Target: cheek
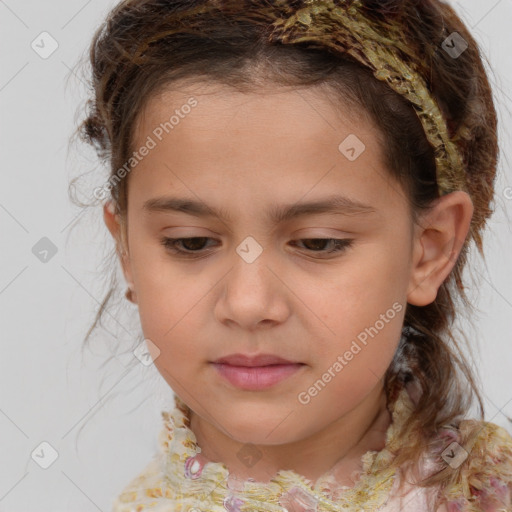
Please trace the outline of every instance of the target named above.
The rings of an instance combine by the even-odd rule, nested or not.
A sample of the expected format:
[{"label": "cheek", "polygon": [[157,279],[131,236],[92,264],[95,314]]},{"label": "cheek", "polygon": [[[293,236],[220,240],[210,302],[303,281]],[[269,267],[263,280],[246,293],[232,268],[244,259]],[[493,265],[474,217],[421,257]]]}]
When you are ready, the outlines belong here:
[{"label": "cheek", "polygon": [[168,382],[173,386],[179,386],[179,382],[190,381],[192,366],[202,358],[207,358],[203,349],[208,343],[203,334],[208,331],[207,324],[212,308],[209,297],[217,279],[198,279],[195,272],[191,274],[178,264],[171,264],[169,260],[160,256],[154,258],[148,251],[133,260],[135,264],[138,308],[142,330],[145,338],[149,338],[158,348],[159,352],[155,365],[166,379],[173,378],[178,382]]},{"label": "cheek", "polygon": [[130,253],[132,274],[137,293],[138,311],[144,336],[154,342],[162,352],[170,345],[170,341],[177,337],[188,321],[187,314],[198,301],[201,292],[199,287],[183,286],[185,279],[180,273],[179,267],[171,264],[164,248],[155,240],[138,239],[135,231],[131,239],[132,247]]},{"label": "cheek", "polygon": [[386,369],[392,359],[400,338],[406,306],[407,274],[407,253],[393,250],[392,245],[382,244],[360,252],[360,258],[347,260],[346,265],[341,265],[327,277],[321,279],[329,285],[320,287],[311,282],[301,288],[301,296],[306,297],[304,301],[317,315],[315,330],[321,334],[320,341],[316,346],[315,351],[323,366],[329,366],[335,362],[338,355],[346,356],[345,378],[350,380],[362,372],[369,373],[368,368],[378,375]]},{"label": "cheek", "polygon": [[339,265],[318,277],[312,278],[296,288],[300,290],[301,296],[307,297],[307,302],[318,311],[321,318],[336,323],[346,324],[347,318],[353,319],[353,323],[375,320],[396,302],[402,303],[404,308],[408,281],[408,255],[404,253],[382,244],[369,244],[367,248],[362,249],[354,256],[341,261]]},{"label": "cheek", "polygon": [[200,330],[199,319],[206,318],[207,313],[203,310],[204,304],[202,299],[208,291],[202,291],[202,287],[192,287],[189,283],[181,288],[179,282],[169,282],[166,286],[164,278],[157,282],[147,281],[137,296],[139,313],[144,336],[153,340],[162,352],[173,350],[176,356],[184,356],[194,354],[194,343],[190,342],[196,337],[195,333]]}]

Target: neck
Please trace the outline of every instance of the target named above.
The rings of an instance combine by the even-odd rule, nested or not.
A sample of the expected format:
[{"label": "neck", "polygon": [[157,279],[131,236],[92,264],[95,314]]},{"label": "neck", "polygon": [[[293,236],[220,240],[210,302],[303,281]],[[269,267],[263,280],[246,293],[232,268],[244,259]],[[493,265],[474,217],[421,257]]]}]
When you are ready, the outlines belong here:
[{"label": "neck", "polygon": [[267,482],[280,470],[292,470],[314,482],[321,476],[331,470],[340,485],[353,486],[352,472],[361,470],[361,456],[370,450],[379,451],[384,448],[386,431],[391,422],[391,417],[386,406],[386,397],[381,383],[360,403],[353,409],[315,434],[295,442],[279,445],[252,445],[251,449],[256,454],[261,455],[261,459],[249,468],[238,458],[238,454],[245,444],[234,440],[191,411],[190,416],[190,427],[194,434],[204,456],[210,461],[221,462],[225,464],[232,478],[245,479],[251,478],[256,481]]}]

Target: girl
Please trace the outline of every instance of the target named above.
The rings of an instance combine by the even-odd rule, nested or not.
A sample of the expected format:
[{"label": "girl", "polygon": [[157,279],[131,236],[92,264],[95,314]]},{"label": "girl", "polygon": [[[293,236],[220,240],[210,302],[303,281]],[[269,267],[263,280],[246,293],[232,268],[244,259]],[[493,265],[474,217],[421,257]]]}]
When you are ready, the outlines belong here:
[{"label": "girl", "polygon": [[[110,163],[110,179],[94,191],[97,198],[104,199],[104,220],[113,237],[128,286],[126,297],[138,307],[145,345],[158,370],[175,393],[175,409],[162,412],[161,451],[115,500],[114,512],[141,511],[499,511],[512,510],[512,439],[502,427],[484,421],[480,393],[451,328],[461,304],[469,307],[461,277],[472,241],[483,257],[482,232],[490,215],[497,158],[496,114],[477,44],[452,9],[439,0],[276,0],[124,0],[94,36],[90,52],[94,93],[81,135]],[[473,396],[479,399],[480,420],[466,418]],[[97,315],[95,327],[110,297],[110,292]]]}]

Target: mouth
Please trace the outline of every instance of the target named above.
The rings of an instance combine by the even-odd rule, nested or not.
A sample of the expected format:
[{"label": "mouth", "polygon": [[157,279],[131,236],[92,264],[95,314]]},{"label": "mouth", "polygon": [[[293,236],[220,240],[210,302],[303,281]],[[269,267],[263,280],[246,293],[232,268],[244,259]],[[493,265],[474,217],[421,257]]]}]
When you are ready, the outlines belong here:
[{"label": "mouth", "polygon": [[233,355],[221,358],[211,363],[218,373],[222,377],[228,381],[234,386],[240,389],[247,390],[260,390],[267,389],[279,383],[297,372],[305,365],[302,363],[287,360],[277,356],[269,354],[263,354],[253,357],[240,354],[233,354]]}]

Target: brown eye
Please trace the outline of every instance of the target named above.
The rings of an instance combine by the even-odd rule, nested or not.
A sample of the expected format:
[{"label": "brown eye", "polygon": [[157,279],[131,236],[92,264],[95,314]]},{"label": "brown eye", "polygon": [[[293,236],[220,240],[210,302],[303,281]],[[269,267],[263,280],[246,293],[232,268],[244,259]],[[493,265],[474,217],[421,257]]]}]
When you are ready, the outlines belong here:
[{"label": "brown eye", "polygon": [[[342,252],[353,244],[353,239],[340,239],[318,238],[312,238],[310,239],[301,239],[300,241],[306,248],[308,250],[312,252],[327,253]],[[326,247],[331,247],[331,250],[326,250]]]},{"label": "brown eye", "polygon": [[[205,241],[212,240],[208,237],[200,237],[178,238],[171,238],[165,237],[161,239],[162,245],[172,252],[174,253],[187,255],[201,252],[205,246]],[[183,251],[182,246],[184,249]]]}]

